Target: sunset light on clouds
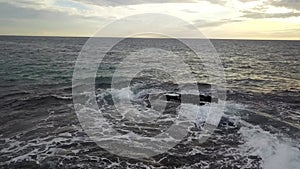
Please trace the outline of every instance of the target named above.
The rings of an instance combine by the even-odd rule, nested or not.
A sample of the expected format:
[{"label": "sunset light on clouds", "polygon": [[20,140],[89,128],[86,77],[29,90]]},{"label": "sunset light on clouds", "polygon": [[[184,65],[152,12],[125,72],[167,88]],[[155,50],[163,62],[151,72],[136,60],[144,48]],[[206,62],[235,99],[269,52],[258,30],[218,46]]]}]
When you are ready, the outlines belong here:
[{"label": "sunset light on clouds", "polygon": [[[16,0],[12,1],[4,0],[0,0],[0,18],[1,22],[0,35],[25,35],[48,36],[91,36],[97,31],[109,23],[127,16],[146,13],[157,13],[166,14],[177,17],[190,23],[197,27],[203,34],[209,38],[232,39],[289,39],[300,40],[300,2],[297,0],[189,0],[185,1],[181,0],[173,0],[163,1],[157,0],[153,1],[135,0],[130,1],[116,0],[109,1],[105,0],[43,0],[39,1],[33,0]],[[114,32],[114,36],[123,36],[122,28],[118,32]],[[103,36],[109,37],[113,35],[105,34]],[[178,25],[179,28],[187,25]],[[124,28],[126,28],[126,23],[123,24]],[[181,37],[186,37],[183,33]]]}]

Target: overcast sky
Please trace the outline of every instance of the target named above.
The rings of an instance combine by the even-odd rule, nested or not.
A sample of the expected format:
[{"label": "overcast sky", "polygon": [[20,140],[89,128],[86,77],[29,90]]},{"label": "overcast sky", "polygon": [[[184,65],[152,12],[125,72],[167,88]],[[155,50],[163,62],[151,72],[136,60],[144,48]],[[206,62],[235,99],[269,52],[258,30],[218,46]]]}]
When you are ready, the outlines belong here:
[{"label": "overcast sky", "polygon": [[[0,34],[5,35],[31,35],[54,36],[93,36],[96,31],[117,19],[136,14],[151,13],[158,13],[171,15],[186,21],[195,26],[208,38],[224,38],[247,39],[295,39],[300,40],[300,0],[164,0],[154,0],[150,1],[142,0],[132,0],[128,1],[124,0],[0,0]],[[102,36],[122,36],[125,29],[133,29],[129,21],[124,23],[120,29],[113,30],[113,34],[105,34]],[[174,29],[188,26],[186,25],[177,25],[172,22]],[[137,22],[142,26],[144,21]],[[166,24],[171,21],[166,21]],[[184,38],[184,33],[181,34]]]}]

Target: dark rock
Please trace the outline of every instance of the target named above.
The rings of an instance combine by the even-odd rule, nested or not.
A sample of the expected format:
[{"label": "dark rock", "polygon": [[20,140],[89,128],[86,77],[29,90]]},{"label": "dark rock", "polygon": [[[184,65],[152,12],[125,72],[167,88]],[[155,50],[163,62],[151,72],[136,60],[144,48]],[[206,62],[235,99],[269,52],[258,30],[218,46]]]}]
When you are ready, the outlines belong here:
[{"label": "dark rock", "polygon": [[37,155],[30,155],[30,156],[32,159],[36,159],[37,157]]},{"label": "dark rock", "polygon": [[201,105],[205,105],[207,103],[216,103],[218,102],[218,98],[212,98],[211,96],[201,95],[188,94],[172,93],[161,93],[157,94],[148,94],[145,98],[144,96],[145,101],[147,104],[146,106],[150,108],[151,107],[152,107],[151,103],[154,100],[162,102],[163,101],[179,103],[193,104],[203,106]]},{"label": "dark rock", "polygon": [[181,95],[179,94],[172,93],[170,94],[165,94],[167,101],[181,101]]}]

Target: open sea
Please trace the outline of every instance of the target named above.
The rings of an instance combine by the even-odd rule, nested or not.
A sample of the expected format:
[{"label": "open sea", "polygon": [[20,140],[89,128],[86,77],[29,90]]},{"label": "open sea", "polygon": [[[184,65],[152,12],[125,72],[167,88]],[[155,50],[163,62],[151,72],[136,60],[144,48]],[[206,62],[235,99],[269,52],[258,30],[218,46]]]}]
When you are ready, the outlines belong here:
[{"label": "open sea", "polygon": [[[227,96],[224,114],[218,126],[210,137],[204,143],[200,143],[194,135],[199,130],[191,129],[187,137],[170,150],[150,158],[140,159],[133,159],[116,155],[98,146],[84,131],[75,113],[72,94],[72,77],[77,57],[88,38],[44,37],[34,37],[0,36],[0,168],[36,168],[71,169],[115,168],[146,169],[159,168],[198,169],[202,168],[213,169],[260,169],[300,169],[300,41],[280,41],[230,40],[211,40],[222,62],[224,68],[226,79]],[[165,50],[169,48],[178,55],[186,56],[186,63],[192,67],[192,73],[199,83],[199,91],[204,93],[210,88],[205,71],[200,65],[201,61],[194,58],[188,58],[190,53],[179,46],[171,39],[143,39],[128,39],[125,46],[113,49],[105,58],[98,69],[95,85],[98,106],[109,116],[109,111],[113,111],[113,102],[110,96],[112,91],[110,85],[113,74],[118,64],[117,59],[125,56],[136,49],[151,44],[164,45]],[[138,107],[144,93],[173,88],[163,80],[170,78],[166,74],[150,71],[141,73],[134,79],[130,87],[120,88],[113,90],[121,98],[125,95],[130,94],[130,100]],[[163,131],[159,126],[151,123],[134,124],[111,118],[116,129],[124,133],[132,132],[142,135],[156,135]],[[171,122],[176,109],[171,107],[168,111],[172,115],[164,114],[164,122]],[[210,107],[204,104],[198,111],[205,112]],[[102,38],[103,43],[109,43],[111,38]],[[136,62],[143,57],[143,53],[139,53]],[[195,119],[195,123],[200,122]]]}]

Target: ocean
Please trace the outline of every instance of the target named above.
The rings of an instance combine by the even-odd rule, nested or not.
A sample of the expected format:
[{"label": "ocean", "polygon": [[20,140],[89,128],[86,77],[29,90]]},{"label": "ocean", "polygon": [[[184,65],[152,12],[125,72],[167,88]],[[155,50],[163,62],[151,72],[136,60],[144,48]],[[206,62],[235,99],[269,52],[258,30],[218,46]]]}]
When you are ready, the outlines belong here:
[{"label": "ocean", "polygon": [[[210,40],[219,55],[224,70],[226,82],[226,99],[224,113],[217,127],[204,143],[200,143],[196,134],[202,129],[198,126],[189,129],[186,137],[175,146],[169,150],[149,158],[136,159],[117,155],[100,146],[86,133],[84,125],[79,120],[74,108],[72,92],[74,85],[72,79],[76,61],[88,38],[0,36],[0,129],[0,168],[135,168],[196,168],[226,168],[299,169],[300,163],[300,47],[300,41],[242,40]],[[171,39],[149,39],[137,38],[127,40],[125,44],[111,50],[102,61],[96,74],[95,83],[96,98],[98,106],[114,128],[122,133],[134,133],[140,136],[154,136],[166,130],[175,118],[178,109],[173,105],[162,115],[157,123],[144,121],[139,123],[128,122],[122,117],[109,115],[116,110],[111,95],[113,91],[120,100],[126,96],[137,107],[143,107],[145,93],[167,90],[174,90],[174,84],[168,83],[173,80],[167,73],[151,70],[138,73],[131,82],[129,87],[111,89],[112,78],[121,60],[133,52],[135,56],[131,62],[139,63],[143,57],[143,53],[134,53],[137,48],[142,48],[150,44],[158,45],[171,50],[178,55],[185,56],[187,65],[191,65],[192,73],[199,86],[199,91],[207,95],[210,88],[208,74],[204,70],[200,60],[190,57],[191,53]],[[185,111],[200,113],[208,110],[211,103],[207,103],[199,107],[191,106]],[[100,38],[103,44],[109,44],[112,38]],[[190,39],[192,45],[198,41]],[[199,118],[194,118],[195,123],[199,122]],[[158,54],[156,59],[163,57]],[[99,48],[99,52],[106,52]],[[179,66],[176,71],[181,71]]]}]

